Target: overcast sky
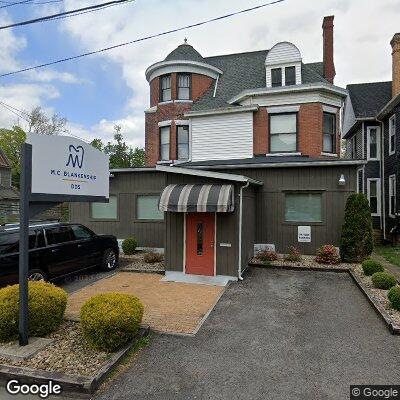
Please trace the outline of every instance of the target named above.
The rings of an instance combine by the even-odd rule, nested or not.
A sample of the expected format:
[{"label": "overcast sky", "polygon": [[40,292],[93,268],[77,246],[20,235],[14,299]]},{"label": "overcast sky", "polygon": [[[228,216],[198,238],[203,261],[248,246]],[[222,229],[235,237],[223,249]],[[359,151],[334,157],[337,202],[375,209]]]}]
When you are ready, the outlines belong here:
[{"label": "overcast sky", "polygon": [[[108,140],[112,137],[113,127],[118,122],[127,141],[133,145],[144,145],[144,112],[149,102],[149,89],[144,74],[146,67],[161,60],[186,38],[204,56],[268,49],[280,41],[291,41],[300,49],[304,62],[322,61],[322,20],[324,15],[335,15],[335,44],[336,84],[344,87],[349,83],[391,80],[391,49],[389,43],[394,33],[400,31],[400,0],[287,0],[281,3],[200,27],[135,44],[93,56],[12,77],[0,78],[0,100],[20,109],[28,111],[39,105],[50,112],[55,112],[69,120],[71,133],[88,140],[97,137]],[[207,19],[263,3],[263,0],[137,0],[130,3],[71,18],[0,31],[0,73],[116,44]],[[66,0],[53,4],[26,4],[0,9],[0,25],[103,2],[107,0]],[[0,127],[8,127],[15,123],[17,117],[0,106]],[[44,0],[32,0],[37,3]]]}]

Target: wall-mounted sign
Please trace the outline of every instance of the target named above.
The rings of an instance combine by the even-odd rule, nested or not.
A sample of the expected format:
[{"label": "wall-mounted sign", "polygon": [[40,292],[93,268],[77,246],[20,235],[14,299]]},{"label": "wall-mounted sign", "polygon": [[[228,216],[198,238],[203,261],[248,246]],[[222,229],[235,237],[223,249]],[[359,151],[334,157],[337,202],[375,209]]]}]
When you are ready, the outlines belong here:
[{"label": "wall-mounted sign", "polygon": [[31,189],[32,194],[64,195],[71,196],[85,196],[109,198],[109,157],[93,147],[89,144],[78,139],[67,136],[54,136],[33,134],[29,134],[26,142],[32,145],[32,166]]},{"label": "wall-mounted sign", "polygon": [[311,226],[298,226],[298,242],[306,243],[310,243],[311,241]]}]

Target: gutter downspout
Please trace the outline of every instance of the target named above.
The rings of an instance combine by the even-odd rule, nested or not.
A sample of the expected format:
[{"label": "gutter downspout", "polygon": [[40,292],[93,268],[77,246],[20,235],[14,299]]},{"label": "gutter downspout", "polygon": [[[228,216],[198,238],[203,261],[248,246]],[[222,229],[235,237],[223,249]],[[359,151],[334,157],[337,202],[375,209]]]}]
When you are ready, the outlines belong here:
[{"label": "gutter downspout", "polygon": [[383,239],[386,240],[386,210],[385,187],[385,159],[384,136],[384,125],[383,121],[377,118],[375,119],[380,123],[381,127],[380,132],[380,158],[381,166],[380,170],[381,174],[381,196],[382,210],[381,210],[383,215],[382,217],[383,235]]},{"label": "gutter downspout", "polygon": [[217,97],[216,96],[217,86],[218,88],[219,76],[220,76],[218,73],[216,80],[213,94],[213,98]]},{"label": "gutter downspout", "polygon": [[250,184],[249,180],[244,186],[241,186],[239,196],[240,197],[239,202],[239,236],[238,245],[239,249],[238,260],[238,280],[242,282],[243,278],[241,275],[242,273],[241,261],[242,263],[242,229],[243,209],[243,189],[248,188]]}]

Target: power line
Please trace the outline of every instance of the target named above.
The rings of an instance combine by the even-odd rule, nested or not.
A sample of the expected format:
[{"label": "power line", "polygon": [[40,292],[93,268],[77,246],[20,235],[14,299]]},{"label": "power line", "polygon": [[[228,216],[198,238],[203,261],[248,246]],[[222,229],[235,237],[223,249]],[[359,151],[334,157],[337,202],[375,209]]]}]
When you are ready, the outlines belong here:
[{"label": "power line", "polygon": [[1,105],[6,109],[20,118],[24,119],[26,122],[30,122],[29,121],[23,114],[30,115],[25,112],[21,110],[16,109],[16,108],[9,105],[1,101],[0,100],[0,105]]},{"label": "power line", "polygon": [[38,18],[19,22],[3,26],[0,27],[0,30],[8,29],[10,28],[32,24],[46,21],[58,18],[65,16],[70,16],[71,14],[75,14],[91,10],[95,10],[113,5],[116,5],[128,2],[133,0],[113,0],[108,2],[89,6],[78,9],[68,11]]},{"label": "power line", "polygon": [[7,5],[5,5],[0,7],[0,9],[11,7],[17,5],[19,5],[29,3],[33,1],[34,0],[22,0],[24,1],[14,2],[10,2],[2,1],[0,2]]},{"label": "power line", "polygon": [[257,6],[234,12],[228,14],[203,21],[166,31],[130,41],[111,46],[97,50],[92,51],[73,56],[60,59],[41,64],[2,74],[0,74],[0,77],[4,77],[13,75],[57,64],[85,57],[87,56],[104,52],[129,45],[135,43],[145,41],[154,38],[163,36],[196,27],[228,18],[241,14],[245,13],[266,7],[272,5],[286,1],[287,0],[276,0],[271,2],[262,4]]}]

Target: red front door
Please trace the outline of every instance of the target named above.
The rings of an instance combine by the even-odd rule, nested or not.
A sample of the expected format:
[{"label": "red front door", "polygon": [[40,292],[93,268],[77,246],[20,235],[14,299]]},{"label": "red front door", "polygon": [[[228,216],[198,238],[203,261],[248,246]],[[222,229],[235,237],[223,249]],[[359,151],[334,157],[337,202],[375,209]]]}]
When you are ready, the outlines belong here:
[{"label": "red front door", "polygon": [[188,213],[186,216],[186,273],[200,275],[214,276],[214,252],[215,220],[215,214],[211,213]]}]

